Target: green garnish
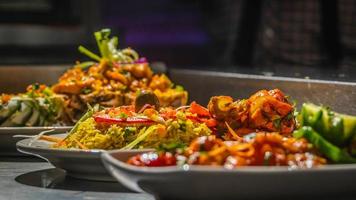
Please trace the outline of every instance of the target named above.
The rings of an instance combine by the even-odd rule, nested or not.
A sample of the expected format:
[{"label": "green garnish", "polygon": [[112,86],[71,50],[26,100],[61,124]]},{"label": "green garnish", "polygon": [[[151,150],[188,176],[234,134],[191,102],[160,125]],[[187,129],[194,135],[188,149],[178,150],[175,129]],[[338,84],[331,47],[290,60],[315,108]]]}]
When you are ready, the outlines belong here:
[{"label": "green garnish", "polygon": [[164,144],[164,143],[159,145],[159,147],[155,150],[159,151],[168,152],[175,152],[179,149],[182,149],[186,147],[186,145],[182,143],[174,142],[176,143]]},{"label": "green garnish", "polygon": [[180,85],[176,85],[175,90],[177,91],[181,91],[181,92],[185,91],[184,87]]},{"label": "green garnish", "polygon": [[92,92],[92,89],[88,88],[84,88],[80,91],[85,94],[90,94],[88,93]]},{"label": "green garnish", "polygon": [[[103,29],[101,30],[94,33],[94,34],[96,41],[100,54],[100,56],[94,53],[83,46],[79,46],[78,48],[79,52],[80,52],[92,59],[98,62],[99,62],[104,59],[107,60],[109,65],[112,65],[112,63],[132,63],[136,62],[139,58],[139,56],[137,52],[130,48],[122,49],[118,49],[118,38],[114,36],[110,38],[111,30],[109,29]],[[84,69],[93,64],[89,62],[83,62],[78,66]]]},{"label": "green garnish", "polygon": [[82,62],[75,66],[82,68],[80,69],[85,69],[95,64],[95,62],[89,61],[85,61],[87,62]]},{"label": "green garnish", "polygon": [[119,118],[124,119],[125,119],[129,116],[125,113],[120,113],[119,116]]},{"label": "green garnish", "polygon": [[273,121],[273,126],[277,129],[279,130],[281,126],[281,120],[282,119],[278,118],[274,120]]},{"label": "green garnish", "polygon": [[80,52],[97,61],[100,62],[101,58],[97,55],[92,52],[86,48],[80,45],[78,48],[79,52]]}]

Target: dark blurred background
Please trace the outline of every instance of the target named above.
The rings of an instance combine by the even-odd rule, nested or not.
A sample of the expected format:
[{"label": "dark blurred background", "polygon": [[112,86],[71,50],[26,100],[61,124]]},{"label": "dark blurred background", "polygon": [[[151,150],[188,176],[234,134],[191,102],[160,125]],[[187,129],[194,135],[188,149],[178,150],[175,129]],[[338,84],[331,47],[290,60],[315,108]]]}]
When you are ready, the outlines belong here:
[{"label": "dark blurred background", "polygon": [[350,0],[162,0],[149,1],[145,0],[133,0],[127,1],[109,0],[0,0],[0,66],[16,65],[71,64],[84,58],[76,51],[79,44],[85,45],[96,50],[95,42],[92,33],[101,28],[110,27],[119,37],[119,46],[123,47],[130,46],[153,62],[165,63],[168,67],[259,74],[274,76],[306,77],[337,80],[356,81],[356,1]]}]

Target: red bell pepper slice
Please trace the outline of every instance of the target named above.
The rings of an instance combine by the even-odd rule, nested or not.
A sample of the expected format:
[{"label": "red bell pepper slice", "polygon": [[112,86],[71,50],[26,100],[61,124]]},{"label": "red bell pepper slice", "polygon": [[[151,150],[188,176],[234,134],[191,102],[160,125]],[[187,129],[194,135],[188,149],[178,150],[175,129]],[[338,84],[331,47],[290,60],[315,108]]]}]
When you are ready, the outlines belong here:
[{"label": "red bell pepper slice", "polygon": [[198,104],[194,101],[193,101],[190,106],[190,112],[193,112],[191,113],[196,114],[203,117],[210,117],[210,113],[207,108],[204,107]]}]

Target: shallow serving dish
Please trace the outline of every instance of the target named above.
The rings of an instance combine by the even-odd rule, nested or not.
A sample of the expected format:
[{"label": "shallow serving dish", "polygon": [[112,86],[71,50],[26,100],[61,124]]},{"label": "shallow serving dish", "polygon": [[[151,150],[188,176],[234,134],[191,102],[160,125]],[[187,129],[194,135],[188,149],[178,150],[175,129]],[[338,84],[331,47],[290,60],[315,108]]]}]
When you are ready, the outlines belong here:
[{"label": "shallow serving dish", "polygon": [[[16,145],[19,152],[28,154],[36,156],[48,161],[54,166],[58,168],[63,169],[67,172],[67,175],[73,177],[82,179],[102,181],[113,181],[114,179],[108,173],[105,169],[100,157],[104,150],[90,150],[68,149],[57,149],[50,147],[53,143],[41,140],[37,140],[33,142],[31,138],[19,141]],[[130,158],[129,157],[138,153],[146,152],[149,150],[120,150],[119,153],[122,157]],[[52,136],[64,138],[67,134],[57,134]]]},{"label": "shallow serving dish", "polygon": [[153,194],[159,199],[261,199],[259,198],[267,199],[283,198],[292,199],[326,197],[338,196],[339,197],[346,196],[348,197],[356,194],[356,189],[354,182],[356,175],[356,164],[344,165],[330,165],[317,168],[292,170],[286,167],[245,167],[232,170],[228,170],[221,167],[197,166],[169,167],[137,167],[124,163],[128,159],[116,151],[102,153],[102,158],[105,165],[108,170],[117,180],[130,189],[139,192],[147,192]]},{"label": "shallow serving dish", "polygon": [[52,130],[54,130],[48,134],[54,134],[63,133],[68,131],[73,127],[71,126],[55,126],[50,127],[0,127],[0,155],[5,156],[18,156],[20,155],[24,156],[26,154],[20,154],[16,149],[16,144],[20,139],[21,141],[21,137],[13,137],[16,135],[28,135],[26,136],[36,135],[43,131]]}]

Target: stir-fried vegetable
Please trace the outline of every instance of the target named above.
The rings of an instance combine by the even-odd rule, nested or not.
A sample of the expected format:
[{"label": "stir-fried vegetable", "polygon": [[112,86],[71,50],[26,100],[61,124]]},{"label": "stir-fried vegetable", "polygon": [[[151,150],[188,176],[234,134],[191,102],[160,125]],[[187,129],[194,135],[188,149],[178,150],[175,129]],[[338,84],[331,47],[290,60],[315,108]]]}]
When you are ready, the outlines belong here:
[{"label": "stir-fried vegetable", "polygon": [[[288,135],[292,133],[295,127],[295,122],[293,114],[294,109],[291,103],[290,104],[282,91],[276,89],[271,91],[263,90],[259,91],[247,99],[235,101],[229,96],[216,96],[211,98],[208,105],[209,111],[218,123],[218,132],[224,133],[228,132],[226,124],[227,124],[240,136],[242,136],[255,131],[258,130],[274,132],[279,132]],[[230,134],[226,134],[227,139],[233,139]]]},{"label": "stir-fried vegetable", "polygon": [[302,110],[298,116],[298,121],[301,127],[299,130],[294,133],[294,137],[304,137],[308,139],[321,152],[326,156],[332,161],[336,163],[352,163],[356,162],[356,159],[351,156],[355,151],[354,139],[356,136],[356,117],[353,116],[336,113],[325,107],[317,106],[313,104],[303,104]]}]

